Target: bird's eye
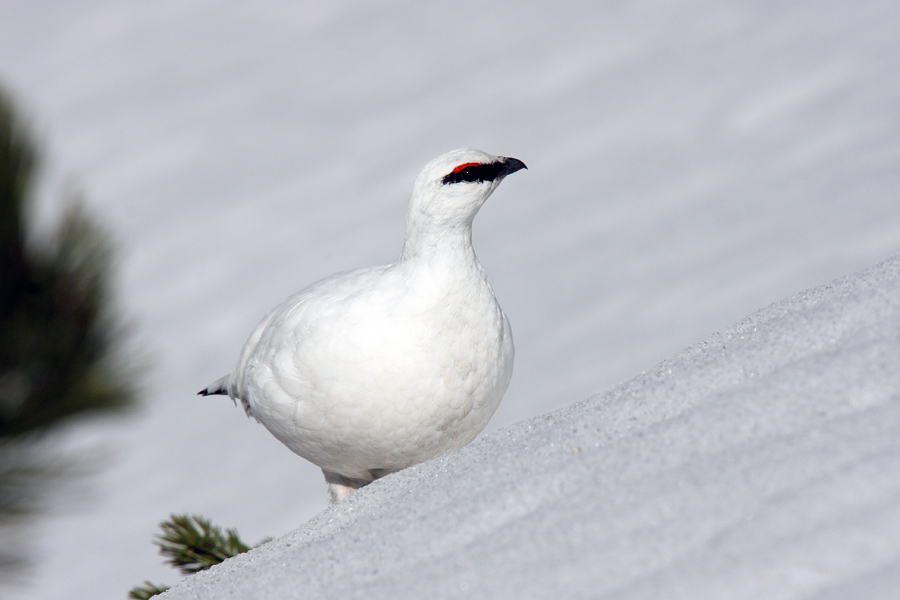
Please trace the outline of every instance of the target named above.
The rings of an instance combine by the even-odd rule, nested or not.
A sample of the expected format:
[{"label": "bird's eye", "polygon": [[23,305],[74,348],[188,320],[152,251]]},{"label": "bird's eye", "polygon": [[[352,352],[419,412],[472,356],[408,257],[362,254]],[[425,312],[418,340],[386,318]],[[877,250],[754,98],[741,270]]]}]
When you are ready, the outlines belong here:
[{"label": "bird's eye", "polygon": [[465,163],[454,168],[449,174],[444,177],[443,182],[446,184],[450,183],[471,182],[485,180],[482,172],[484,165],[477,163]]},{"label": "bird's eye", "polygon": [[478,176],[478,172],[475,167],[468,167],[459,172],[460,178],[464,181],[474,181]]}]

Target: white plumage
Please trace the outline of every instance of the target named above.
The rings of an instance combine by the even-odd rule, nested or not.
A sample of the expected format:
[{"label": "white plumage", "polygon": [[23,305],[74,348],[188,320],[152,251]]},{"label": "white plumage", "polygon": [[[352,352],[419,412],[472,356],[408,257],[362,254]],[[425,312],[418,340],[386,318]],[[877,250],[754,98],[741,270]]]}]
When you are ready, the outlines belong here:
[{"label": "white plumage", "polygon": [[493,156],[474,149],[460,149],[431,161],[416,179],[408,208],[406,238],[400,258],[392,264],[355,270],[331,276],[288,298],[264,319],[246,342],[234,373],[207,387],[201,394],[227,394],[241,402],[245,410],[291,450],[322,468],[335,501],[377,478],[460,447],[471,441],[486,425],[499,404],[512,376],[514,350],[510,327],[471,245],[471,222],[481,206],[505,176],[526,167],[517,159]]}]

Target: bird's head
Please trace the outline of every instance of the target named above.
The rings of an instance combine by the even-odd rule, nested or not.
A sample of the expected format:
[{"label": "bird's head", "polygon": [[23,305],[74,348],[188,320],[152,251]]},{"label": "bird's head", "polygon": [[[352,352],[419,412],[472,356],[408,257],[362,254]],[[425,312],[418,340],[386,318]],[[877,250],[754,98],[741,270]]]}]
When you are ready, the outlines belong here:
[{"label": "bird's head", "polygon": [[409,209],[410,223],[426,223],[442,226],[469,224],[485,201],[507,175],[527,167],[518,159],[491,155],[476,149],[459,149],[447,153],[433,160],[426,165],[415,181]]}]

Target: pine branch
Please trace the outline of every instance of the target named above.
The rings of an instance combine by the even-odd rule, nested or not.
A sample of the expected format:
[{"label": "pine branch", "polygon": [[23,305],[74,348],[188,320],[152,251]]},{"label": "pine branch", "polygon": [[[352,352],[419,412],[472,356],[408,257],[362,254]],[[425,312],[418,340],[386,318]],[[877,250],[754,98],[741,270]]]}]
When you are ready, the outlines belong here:
[{"label": "pine branch", "polygon": [[[239,537],[236,529],[228,529],[223,533],[221,528],[212,524],[210,520],[197,515],[178,515],[172,514],[169,519],[160,523],[162,533],[154,543],[160,548],[160,553],[167,558],[167,562],[181,571],[185,575],[201,571],[251,549]],[[146,581],[143,586],[138,586],[129,591],[129,599],[146,600],[167,590],[169,587],[159,586]],[[264,538],[257,546],[272,540]]]},{"label": "pine branch", "polygon": [[138,586],[129,591],[128,598],[136,600],[148,600],[153,597],[166,591],[170,588],[166,586],[158,586],[147,581],[146,580],[142,586]]},{"label": "pine branch", "polygon": [[203,570],[250,549],[239,537],[235,529],[229,529],[224,532],[217,526],[213,525],[211,521],[200,516],[176,515],[172,514],[169,521],[162,522],[160,526],[163,531],[156,542],[162,555],[168,557],[168,562],[177,568],[184,574],[189,574]]},{"label": "pine branch", "polygon": [[112,243],[104,228],[84,210],[87,203],[72,193],[65,193],[61,204],[69,206],[56,230],[36,236],[31,218],[38,180],[41,153],[27,123],[8,92],[0,84],[0,529],[0,569],[3,575],[21,568],[27,557],[21,543],[11,542],[9,533],[42,508],[42,495],[59,482],[59,475],[73,475],[72,467],[80,467],[80,462],[56,454],[52,444],[45,444],[66,420],[74,416],[122,409],[132,405],[137,393],[138,371],[111,293]]}]

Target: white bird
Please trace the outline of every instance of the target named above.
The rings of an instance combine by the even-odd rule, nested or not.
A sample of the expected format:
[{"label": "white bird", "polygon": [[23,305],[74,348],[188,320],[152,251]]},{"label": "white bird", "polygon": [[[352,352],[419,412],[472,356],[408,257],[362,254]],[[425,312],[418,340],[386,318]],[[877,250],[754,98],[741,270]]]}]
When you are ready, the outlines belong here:
[{"label": "white bird", "polygon": [[323,469],[333,502],[375,479],[466,445],[482,431],[498,406],[512,376],[514,353],[511,329],[471,244],[471,225],[477,211],[506,176],[526,167],[519,159],[495,156],[473,149],[459,149],[439,157],[427,164],[415,181],[407,212],[405,241],[399,259],[394,263],[335,274],[293,295],[266,316],[246,342],[235,370],[199,393],[229,395],[288,448]]}]

